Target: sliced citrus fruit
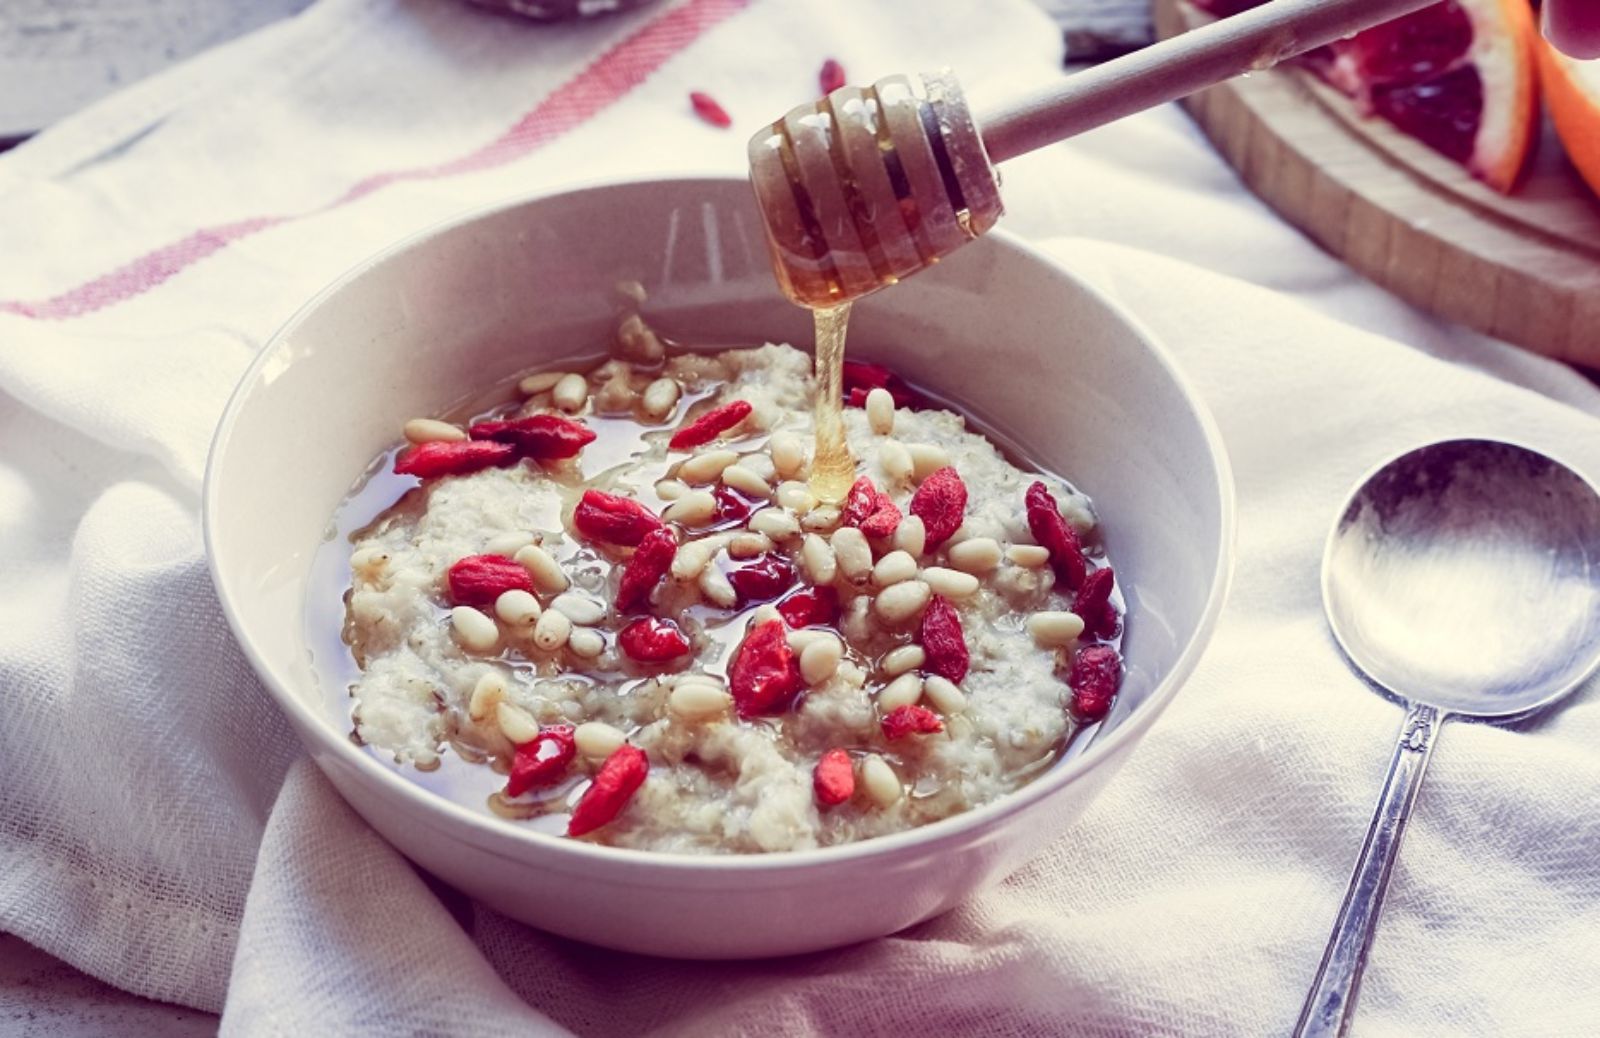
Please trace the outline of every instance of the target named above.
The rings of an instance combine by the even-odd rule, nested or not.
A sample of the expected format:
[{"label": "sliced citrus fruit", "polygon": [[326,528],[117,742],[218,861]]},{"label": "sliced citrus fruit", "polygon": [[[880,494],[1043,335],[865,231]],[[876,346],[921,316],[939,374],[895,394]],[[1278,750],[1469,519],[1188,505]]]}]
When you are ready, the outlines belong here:
[{"label": "sliced citrus fruit", "polygon": [[1539,47],[1539,64],[1548,112],[1571,160],[1594,191],[1600,195],[1600,60],[1581,61],[1568,57],[1542,42]]}]

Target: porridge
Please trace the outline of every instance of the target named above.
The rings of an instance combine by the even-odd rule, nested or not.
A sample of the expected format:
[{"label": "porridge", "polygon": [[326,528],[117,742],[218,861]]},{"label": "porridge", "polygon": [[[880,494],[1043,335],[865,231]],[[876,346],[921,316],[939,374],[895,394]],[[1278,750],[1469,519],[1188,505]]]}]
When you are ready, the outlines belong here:
[{"label": "porridge", "polygon": [[635,317],[623,323],[618,356],[592,368],[526,376],[517,399],[460,424],[425,418],[408,422],[384,501],[364,492],[367,524],[334,546],[347,580],[343,625],[354,739],[422,781],[442,766],[472,775],[465,798],[513,820],[607,845],[675,852],[768,852],[833,845],[905,830],[988,803],[1038,776],[1109,709],[1120,678],[1121,599],[1098,545],[1089,501],[1060,479],[1021,469],[956,413],[930,402],[883,367],[845,363],[843,426],[857,474],[841,501],[819,500],[808,481],[816,384],[809,354],[781,344],[708,353],[670,351]]}]

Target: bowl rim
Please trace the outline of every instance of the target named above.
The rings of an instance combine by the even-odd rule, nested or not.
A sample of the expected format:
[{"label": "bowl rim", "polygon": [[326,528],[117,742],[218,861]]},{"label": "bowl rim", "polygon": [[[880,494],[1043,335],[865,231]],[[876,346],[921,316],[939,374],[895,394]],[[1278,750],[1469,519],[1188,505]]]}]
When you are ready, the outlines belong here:
[{"label": "bowl rim", "polygon": [[264,343],[231,392],[210,442],[202,489],[202,530],[208,570],[228,624],[253,671],[305,741],[311,731],[320,745],[306,747],[321,768],[321,753],[333,753],[431,824],[450,823],[452,832],[485,850],[522,859],[520,852],[570,858],[571,863],[662,873],[702,873],[713,870],[762,875],[892,857],[962,840],[1048,798],[1112,758],[1152,727],[1194,671],[1215,630],[1232,581],[1236,535],[1236,493],[1231,464],[1213,415],[1158,338],[1119,302],[1042,250],[1006,230],[994,228],[983,237],[1032,259],[1073,282],[1140,338],[1194,412],[1216,473],[1220,513],[1210,590],[1194,631],[1172,666],[1156,681],[1145,701],[1126,720],[1096,740],[1080,755],[988,803],[923,826],[829,847],[744,854],[697,854],[613,847],[520,828],[429,791],[373,758],[336,730],[331,721],[294,693],[257,651],[231,596],[217,557],[218,468],[246,399],[277,352],[326,301],[379,265],[454,229],[530,205],[567,196],[649,185],[706,185],[713,191],[749,183],[745,177],[726,174],[670,173],[656,176],[603,178],[578,181],[474,206],[406,235],[352,265],[293,312]]}]

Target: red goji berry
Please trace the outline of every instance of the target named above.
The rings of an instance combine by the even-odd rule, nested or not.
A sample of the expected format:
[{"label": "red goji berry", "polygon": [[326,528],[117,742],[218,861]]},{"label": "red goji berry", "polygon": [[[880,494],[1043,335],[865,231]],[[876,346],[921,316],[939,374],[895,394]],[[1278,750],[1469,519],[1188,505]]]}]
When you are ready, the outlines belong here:
[{"label": "red goji berry", "polygon": [[596,433],[586,425],[555,415],[533,415],[513,420],[479,422],[470,427],[469,434],[473,440],[488,440],[511,444],[516,447],[520,455],[540,462],[573,457],[596,438]]},{"label": "red goji berry", "polygon": [[722,483],[713,491],[716,507],[713,520],[716,524],[741,523],[751,514],[752,506],[749,501],[731,488]]},{"label": "red goji berry", "polygon": [[854,793],[855,779],[852,761],[847,752],[841,749],[832,749],[823,754],[815,767],[813,781],[815,794],[819,803],[825,806],[835,806],[850,800]]},{"label": "red goji berry", "polygon": [[704,121],[719,128],[727,128],[732,126],[732,119],[724,108],[713,98],[709,94],[698,91],[693,91],[688,95],[695,113]]},{"label": "red goji berry", "polygon": [[1069,589],[1078,589],[1083,583],[1087,573],[1087,563],[1077,536],[1061,515],[1058,504],[1043,482],[1035,482],[1026,491],[1025,500],[1028,524],[1034,539],[1049,551],[1051,564],[1059,581]]},{"label": "red goji berry", "polygon": [[876,538],[888,537],[894,534],[903,517],[900,510],[887,495],[879,492],[876,510],[858,525],[866,536]]},{"label": "red goji berry", "polygon": [[784,623],[778,619],[753,626],[737,650],[729,669],[730,688],[739,716],[744,718],[781,712],[801,689],[803,685],[795,655],[788,645]]},{"label": "red goji berry", "polygon": [[616,818],[648,776],[649,764],[645,752],[625,743],[609,755],[574,809],[567,828],[568,836],[581,836],[609,823]]},{"label": "red goji berry", "polygon": [[845,396],[845,407],[862,408],[865,406],[866,397],[869,391],[866,387],[860,386],[856,386],[846,390]]},{"label": "red goji berry", "polygon": [[1116,649],[1106,645],[1091,645],[1077,651],[1070,667],[1068,683],[1072,691],[1071,711],[1080,722],[1090,723],[1100,720],[1108,713],[1120,683],[1121,661]]},{"label": "red goji berry", "polygon": [[686,654],[690,651],[691,645],[686,635],[670,620],[654,617],[646,617],[633,622],[621,630],[618,636],[618,643],[624,654],[634,661],[646,663],[662,663]]},{"label": "red goji berry", "polygon": [[839,615],[839,600],[837,590],[830,586],[811,588],[791,595],[778,604],[777,608],[784,621],[793,628],[824,625],[832,625],[837,622]]},{"label": "red goji berry", "polygon": [[709,442],[741,423],[752,413],[753,406],[746,400],[734,400],[705,412],[675,432],[669,441],[669,448],[676,450],[689,449]]},{"label": "red goji berry", "polygon": [[489,441],[438,441],[419,444],[396,458],[394,469],[395,474],[411,475],[426,479],[452,475],[464,475],[487,468],[513,464],[518,458],[517,450],[513,445]]},{"label": "red goji berry", "polygon": [[843,525],[857,526],[878,508],[879,492],[869,476],[861,476],[852,485],[841,508],[840,521]]},{"label": "red goji berry", "polygon": [[932,734],[944,731],[944,725],[939,716],[926,708],[914,705],[902,705],[892,710],[883,717],[881,724],[885,737],[893,742],[912,734]]},{"label": "red goji berry", "polygon": [[506,556],[485,554],[465,557],[454,563],[448,570],[447,578],[451,599],[456,605],[491,606],[499,596],[509,590],[533,591],[533,582],[529,570]]},{"label": "red goji berry", "polygon": [[1117,614],[1110,602],[1110,596],[1114,586],[1114,573],[1110,567],[1103,567],[1088,575],[1075,596],[1072,609],[1084,622],[1086,632],[1094,637],[1109,638],[1115,633]]},{"label": "red goji berry", "polygon": [[767,553],[739,565],[728,572],[727,577],[737,593],[739,606],[776,599],[790,589],[795,583],[794,569],[787,559],[771,553]]},{"label": "red goji berry", "polygon": [[845,360],[842,366],[843,384],[847,406],[862,407],[869,391],[874,388],[884,388],[890,393],[897,407],[918,408],[925,405],[926,400],[896,373],[884,366],[866,362]]},{"label": "red goji berry", "polygon": [[970,655],[959,616],[952,604],[945,597],[935,595],[924,610],[920,623],[919,638],[925,653],[924,671],[943,677],[954,683],[960,683],[967,674],[970,663]]},{"label": "red goji berry", "polygon": [[819,72],[819,84],[822,94],[826,95],[846,85],[846,75],[842,65],[836,59],[828,58],[823,64]]},{"label": "red goji berry", "polygon": [[663,526],[660,519],[646,507],[631,499],[591,489],[585,491],[574,513],[573,520],[577,530],[592,539],[627,546],[637,546],[648,533]]},{"label": "red goji berry", "polygon": [[962,523],[968,495],[966,486],[954,467],[946,466],[931,473],[918,488],[909,504],[909,511],[923,520],[926,533],[926,550],[931,551],[948,539]]},{"label": "red goji berry", "polygon": [[575,755],[574,727],[569,724],[543,727],[534,739],[516,746],[506,789],[507,796],[516,797],[532,789],[550,785],[562,779]]},{"label": "red goji berry", "polygon": [[619,584],[615,602],[618,612],[625,612],[647,602],[650,594],[661,579],[668,571],[677,551],[677,539],[666,527],[659,527],[645,535],[624,568]]}]

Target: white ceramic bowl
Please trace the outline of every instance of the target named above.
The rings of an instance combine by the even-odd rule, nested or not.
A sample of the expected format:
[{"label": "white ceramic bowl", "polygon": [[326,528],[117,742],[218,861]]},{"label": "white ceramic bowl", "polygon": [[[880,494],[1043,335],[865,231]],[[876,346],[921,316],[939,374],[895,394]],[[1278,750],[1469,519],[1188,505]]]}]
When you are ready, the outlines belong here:
[{"label": "white ceramic bowl", "polygon": [[215,438],[205,486],[205,530],[214,580],[234,633],[319,766],[360,814],[416,863],[507,914],[553,932],[615,948],[687,958],[765,956],[821,949],[888,934],[944,911],[1011,872],[1063,833],[1126,759],[1189,674],[1222,606],[1232,538],[1232,489],[1225,458],[1209,418],[1157,344],[1110,301],[1016,239],[994,232],[924,274],[858,304],[849,332],[852,356],[878,360],[948,397],[1093,497],[1128,606],[1125,684],[1111,716],[1086,749],[1001,801],[923,828],[843,847],[757,856],[685,856],[607,848],[530,832],[428,793],[356,748],[320,686],[303,620],[309,568],[341,499],[409,417],[438,413],[519,370],[599,347],[614,321],[613,284],[637,278],[651,291],[646,317],[670,336],[702,343],[810,342],[809,318],[778,295],[749,187],[743,180],[711,178],[617,183],[502,204],[419,235],[354,270],[299,311],[262,351],[230,401]]}]

